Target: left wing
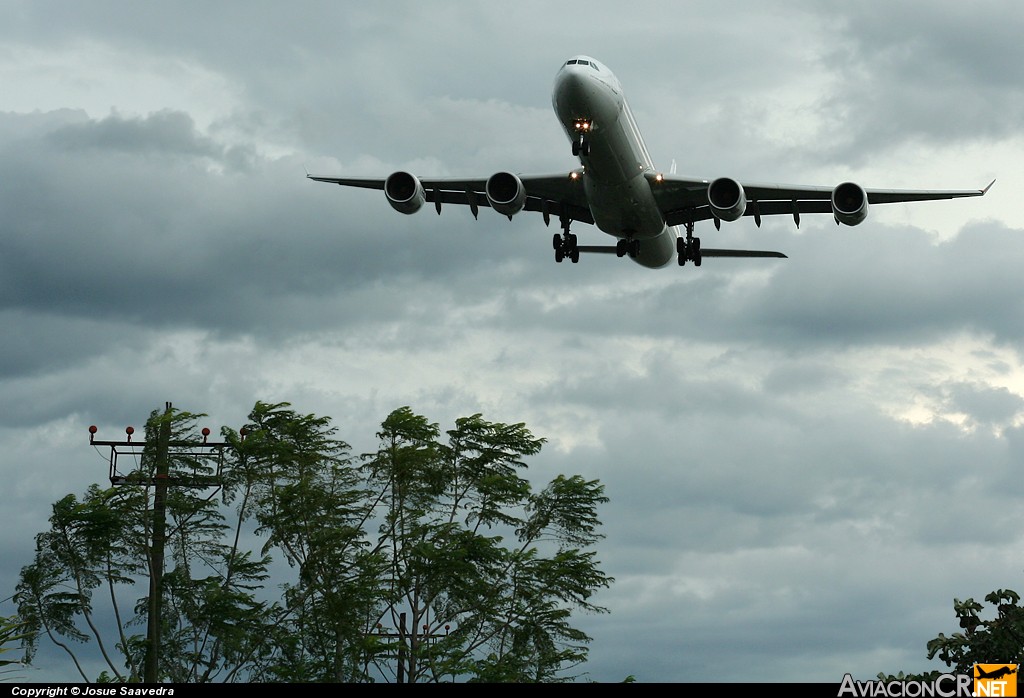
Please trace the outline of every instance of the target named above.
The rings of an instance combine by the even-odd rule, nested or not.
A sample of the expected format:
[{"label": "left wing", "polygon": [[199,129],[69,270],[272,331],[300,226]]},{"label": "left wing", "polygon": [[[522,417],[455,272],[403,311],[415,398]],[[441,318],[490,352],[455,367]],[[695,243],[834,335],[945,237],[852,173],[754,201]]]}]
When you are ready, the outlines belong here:
[{"label": "left wing", "polygon": [[510,215],[521,210],[542,212],[547,223],[551,217],[566,217],[574,221],[593,224],[593,220],[580,179],[581,169],[563,173],[540,175],[519,175],[503,172],[488,178],[420,178],[405,172],[397,172],[385,179],[369,178],[341,178],[306,175],[311,180],[353,187],[383,190],[392,206],[404,214],[414,212],[425,202],[433,203],[439,214],[443,204],[468,205],[476,218],[479,207],[492,207],[500,213]]},{"label": "left wing", "polygon": [[801,213],[832,213],[837,222],[855,225],[865,219],[869,204],[924,201],[983,196],[996,181],[981,189],[957,190],[922,190],[866,189],[852,182],[845,182],[834,187],[790,185],[763,183],[741,183],[728,178],[721,178],[713,181],[652,173],[646,175],[668,225],[682,225],[708,219],[733,221],[743,216],[753,216],[758,227],[762,215],[792,215],[798,227]]}]

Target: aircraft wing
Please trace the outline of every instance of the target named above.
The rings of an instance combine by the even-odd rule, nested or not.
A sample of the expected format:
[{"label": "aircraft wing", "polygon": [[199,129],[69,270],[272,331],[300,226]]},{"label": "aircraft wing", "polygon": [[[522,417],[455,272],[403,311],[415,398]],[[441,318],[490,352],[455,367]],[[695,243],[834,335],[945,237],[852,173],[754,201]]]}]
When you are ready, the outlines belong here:
[{"label": "aircraft wing", "polygon": [[[799,227],[800,214],[833,214],[831,199],[833,187],[776,184],[775,183],[741,183],[747,202],[743,216],[753,216],[758,226],[762,216],[791,215]],[[574,221],[594,224],[580,176],[581,169],[552,174],[534,175],[517,175],[525,188],[526,198],[523,210],[541,212],[545,218],[566,216]],[[647,177],[667,225],[676,226],[716,218],[707,201],[710,180],[649,173]],[[487,178],[417,178],[424,191],[425,201],[432,203],[439,214],[443,204],[468,205],[475,217],[480,207],[490,207],[485,191]],[[864,189],[869,204],[898,203],[984,196],[995,180],[983,189],[945,190]],[[344,178],[307,175],[310,180],[352,187],[385,190],[385,178]]]},{"label": "aircraft wing", "polygon": [[[753,216],[760,226],[760,216],[775,215],[792,215],[799,226],[799,215],[805,213],[833,213],[831,199],[834,188],[825,186],[809,186],[763,183],[741,183],[747,202],[744,216]],[[708,203],[709,180],[666,175],[649,174],[647,177],[668,225],[679,225],[715,218]],[[983,196],[993,184],[995,180],[983,189],[953,190],[930,190],[864,189],[869,204],[912,202]]]},{"label": "aircraft wing", "polygon": [[[593,220],[577,170],[553,174],[535,175],[518,175],[526,192],[526,201],[523,210],[542,212],[546,218],[566,215],[574,221],[593,224]],[[470,207],[475,217],[479,207],[490,207],[485,191],[487,178],[417,178],[424,190],[426,202],[433,203],[439,214],[443,204],[465,205]],[[353,187],[384,190],[386,180],[382,178],[341,178],[306,175],[311,180]]]}]

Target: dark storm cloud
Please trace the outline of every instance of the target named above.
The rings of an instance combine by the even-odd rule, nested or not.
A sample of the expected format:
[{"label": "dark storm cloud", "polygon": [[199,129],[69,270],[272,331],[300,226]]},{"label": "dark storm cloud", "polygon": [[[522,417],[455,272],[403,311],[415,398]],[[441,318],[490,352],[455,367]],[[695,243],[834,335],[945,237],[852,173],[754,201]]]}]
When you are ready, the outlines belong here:
[{"label": "dark storm cloud", "polygon": [[0,346],[0,380],[16,376],[23,377],[35,375],[41,372],[51,372],[72,363],[100,354],[109,349],[111,328],[98,325],[86,318],[40,315],[18,310],[0,311],[0,325],[10,328],[17,327],[17,332],[9,332]]},{"label": "dark storm cloud", "polygon": [[[151,325],[179,325],[259,331],[269,316],[293,326],[318,326],[325,301],[335,303],[338,292],[370,293],[383,275],[399,277],[415,269],[418,277],[444,278],[449,270],[491,264],[510,248],[515,237],[506,235],[485,246],[476,236],[453,240],[452,226],[441,223],[417,237],[398,239],[382,195],[372,198],[380,215],[354,215],[351,207],[338,207],[340,190],[304,181],[301,165],[293,160],[262,163],[257,167],[215,173],[210,166],[233,163],[230,151],[197,134],[190,119],[182,114],[164,113],[138,119],[79,120],[58,127],[35,140],[0,143],[8,185],[0,193],[5,212],[0,300],[7,306],[98,317],[112,316]],[[401,315],[403,307],[384,290],[378,299],[380,316]],[[366,307],[360,300],[350,310],[359,316]],[[467,222],[456,218],[456,230]]]},{"label": "dark storm cloud", "polygon": [[115,114],[98,121],[90,121],[68,125],[53,131],[49,136],[57,148],[69,151],[80,149],[90,149],[137,154],[153,154],[167,156],[207,157],[219,159],[223,156],[223,148],[217,147],[211,139],[201,136],[196,130],[194,122],[188,114],[167,110],[141,118],[124,118]]},{"label": "dark storm cloud", "polygon": [[1016,135],[1024,115],[1024,81],[1016,67],[1024,60],[1024,52],[1018,39],[1024,28],[1024,13],[1000,1],[965,5],[951,5],[942,12],[930,12],[925,5],[910,3],[884,9],[869,3],[846,4],[841,8],[820,8],[843,26],[840,39],[826,59],[837,75],[834,94],[822,104],[827,111],[842,114],[846,129],[836,135],[829,152],[841,159],[854,161],[878,149],[917,141],[946,148],[955,143]]},{"label": "dark storm cloud", "polygon": [[[540,276],[535,268],[522,271],[529,283],[510,283],[489,291],[501,304],[488,319],[497,323],[547,324],[577,331],[579,339],[639,335],[658,337],[680,334],[709,341],[747,341],[793,347],[870,345],[877,342],[923,343],[954,330],[991,334],[1000,341],[1018,347],[1024,338],[1024,279],[1018,273],[1024,257],[1024,233],[993,222],[970,224],[954,237],[941,243],[931,235],[915,228],[893,228],[869,221],[858,227],[813,226],[805,234],[795,235],[791,228],[776,224],[766,238],[758,239],[748,221],[723,226],[723,233],[705,232],[705,246],[714,238],[728,236],[729,246],[784,249],[791,259],[760,262],[708,259],[697,274],[671,272],[651,279],[629,269],[608,284],[591,270],[610,268],[615,259],[584,259],[589,268]],[[559,298],[561,284],[571,280],[576,286],[565,296],[580,299],[570,314],[544,304],[546,298]],[[520,242],[529,254],[537,241]]]},{"label": "dark storm cloud", "polygon": [[979,223],[964,228],[955,238],[938,244],[920,231],[869,226],[864,229],[839,228],[834,231],[822,230],[801,240],[798,262],[791,265],[789,274],[776,274],[767,288],[755,298],[746,299],[745,316],[770,334],[808,342],[848,344],[881,341],[905,343],[923,341],[948,332],[952,328],[992,334],[1001,340],[1019,346],[1024,326],[1023,290],[1018,268],[1024,257],[1024,238],[1019,230],[1010,230],[996,223]]},{"label": "dark storm cloud", "polygon": [[984,425],[1003,425],[1009,422],[1024,409],[1024,398],[1004,388],[993,388],[985,384],[962,382],[956,382],[943,387],[943,392],[947,397],[949,407],[952,411],[965,413],[971,421]]}]

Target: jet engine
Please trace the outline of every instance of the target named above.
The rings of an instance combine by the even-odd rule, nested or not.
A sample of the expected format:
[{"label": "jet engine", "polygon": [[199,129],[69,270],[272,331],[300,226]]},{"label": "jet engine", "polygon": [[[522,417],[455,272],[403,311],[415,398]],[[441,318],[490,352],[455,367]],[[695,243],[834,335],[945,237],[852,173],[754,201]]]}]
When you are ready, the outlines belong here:
[{"label": "jet engine", "polygon": [[426,199],[424,190],[418,178],[407,172],[399,171],[390,175],[385,181],[384,189],[388,202],[396,211],[406,214],[416,213],[422,206]]},{"label": "jet engine", "polygon": [[730,178],[717,178],[708,186],[707,196],[710,207],[716,218],[730,222],[735,221],[744,215],[746,204],[745,193],[740,183]]},{"label": "jet engine", "polygon": [[507,172],[498,172],[488,179],[485,186],[485,193],[489,203],[496,212],[508,216],[514,215],[523,209],[526,199],[526,190],[521,180],[514,174]]},{"label": "jet engine", "polygon": [[845,182],[835,187],[831,196],[831,205],[836,221],[851,226],[857,225],[865,220],[868,210],[868,196],[863,188],[852,182]]}]

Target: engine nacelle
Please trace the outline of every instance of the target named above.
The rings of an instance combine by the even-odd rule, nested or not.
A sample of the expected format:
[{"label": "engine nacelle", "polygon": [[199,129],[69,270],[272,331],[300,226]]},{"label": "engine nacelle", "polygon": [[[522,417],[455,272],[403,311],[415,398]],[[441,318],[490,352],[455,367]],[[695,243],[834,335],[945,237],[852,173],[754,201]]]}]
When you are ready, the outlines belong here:
[{"label": "engine nacelle", "polygon": [[746,204],[745,193],[740,183],[730,178],[718,178],[709,185],[707,193],[708,202],[713,213],[719,219],[730,222],[737,220],[744,215]]},{"label": "engine nacelle", "polygon": [[395,210],[405,214],[413,214],[421,208],[426,199],[424,190],[418,178],[407,172],[399,171],[390,175],[385,181],[384,189],[388,202]]},{"label": "engine nacelle", "polygon": [[831,204],[835,219],[839,222],[851,226],[856,225],[864,221],[868,212],[868,197],[864,189],[855,183],[851,182],[845,182],[835,187],[831,196]]},{"label": "engine nacelle", "polygon": [[521,180],[514,174],[507,172],[498,172],[488,179],[485,186],[485,193],[489,203],[496,212],[508,216],[514,215],[524,208],[526,200],[526,190]]}]

